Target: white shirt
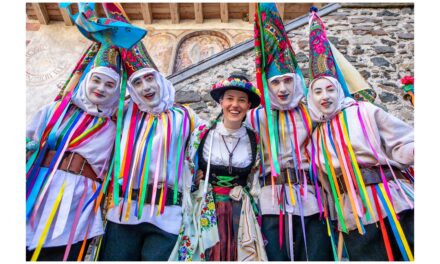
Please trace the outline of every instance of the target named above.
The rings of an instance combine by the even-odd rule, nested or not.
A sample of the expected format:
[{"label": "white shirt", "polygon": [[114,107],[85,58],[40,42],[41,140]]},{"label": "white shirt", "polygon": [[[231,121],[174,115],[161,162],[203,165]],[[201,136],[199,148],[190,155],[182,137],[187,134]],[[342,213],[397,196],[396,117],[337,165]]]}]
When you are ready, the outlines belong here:
[{"label": "white shirt", "polygon": [[[56,246],[67,245],[68,240],[76,211],[87,181],[86,198],[86,203],[92,196],[94,192],[92,188],[93,183],[98,187],[99,183],[94,183],[91,179],[60,170],[56,170],[53,179],[50,184],[49,188],[37,213],[34,228],[27,222],[26,231],[26,243],[30,251],[35,248],[42,233],[54,204],[59,191],[63,183],[66,182],[64,194],[59,207],[57,215],[54,219],[50,228],[45,242],[43,247],[52,247]],[[115,136],[115,125],[113,121],[109,120],[108,126],[103,128],[89,141],[72,150],[84,157],[98,176],[106,161],[111,154],[112,149]],[[87,226],[90,219],[90,226],[88,238],[98,236],[104,233],[100,208],[94,216],[93,211],[93,202],[81,214],[76,231],[74,236],[73,243],[83,240],[86,232]],[[38,111],[27,128],[26,136],[37,142],[44,129],[49,116],[55,103],[51,103]],[[58,130],[58,134],[62,131],[65,126],[66,121]],[[41,168],[40,174],[45,173],[48,168]],[[110,162],[108,161],[107,168]]]}]

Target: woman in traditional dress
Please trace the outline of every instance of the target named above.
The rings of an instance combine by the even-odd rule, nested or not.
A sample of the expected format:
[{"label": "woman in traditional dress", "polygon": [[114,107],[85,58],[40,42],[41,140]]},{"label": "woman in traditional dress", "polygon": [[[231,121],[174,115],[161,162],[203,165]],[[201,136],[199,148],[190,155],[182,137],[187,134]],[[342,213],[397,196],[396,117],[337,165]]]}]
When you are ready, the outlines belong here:
[{"label": "woman in traditional dress", "polygon": [[[192,229],[184,225],[181,231],[179,242],[176,248],[178,260],[207,260],[222,261],[267,260],[260,229],[255,214],[257,210],[255,200],[259,192],[258,171],[259,158],[258,153],[258,140],[255,132],[243,125],[248,109],[257,107],[260,102],[259,92],[246,77],[239,75],[231,75],[230,77],[215,84],[210,93],[213,99],[220,104],[222,111],[218,118],[209,126],[203,125],[196,128],[192,135],[187,153],[188,174],[196,177],[196,184],[200,186],[194,194],[193,209],[188,214],[193,214],[193,223],[196,227]],[[201,239],[197,238],[194,234],[200,234]]]}]

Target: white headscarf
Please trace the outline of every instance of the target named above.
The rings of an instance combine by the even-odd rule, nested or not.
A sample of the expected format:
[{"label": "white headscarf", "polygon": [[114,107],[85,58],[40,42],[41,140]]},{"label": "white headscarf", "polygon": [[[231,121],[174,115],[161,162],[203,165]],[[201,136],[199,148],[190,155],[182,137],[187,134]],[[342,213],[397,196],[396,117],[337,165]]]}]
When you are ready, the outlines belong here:
[{"label": "white headscarf", "polygon": [[285,76],[289,76],[293,78],[294,86],[293,92],[293,96],[291,102],[287,105],[282,106],[279,102],[279,98],[273,92],[269,86],[269,94],[271,106],[272,109],[281,110],[281,111],[288,110],[292,109],[298,106],[299,103],[304,96],[304,94],[302,86],[302,81],[299,75],[295,73],[286,73],[286,74],[274,76],[268,79],[268,83],[273,80],[273,79]]},{"label": "white headscarf", "polygon": [[[152,114],[157,115],[167,110],[173,106],[175,94],[175,90],[171,82],[164,77],[161,73],[152,68],[144,68],[137,71],[130,76],[127,82],[128,91],[132,99],[137,105],[141,111],[147,112]],[[159,85],[160,89],[160,103],[156,107],[152,108],[145,104],[144,102],[136,92],[135,88],[130,84],[134,79],[148,73],[153,73],[156,81]]]},{"label": "white headscarf", "polygon": [[[78,90],[72,97],[72,102],[77,106],[89,114],[96,116],[104,117],[108,117],[112,116],[118,105],[118,101],[120,92],[119,87],[120,78],[119,74],[112,69],[108,67],[99,66],[99,67],[94,68],[87,73],[85,77],[82,81]],[[93,73],[99,73],[104,74],[112,78],[116,81],[116,85],[117,93],[108,104],[99,106],[99,112],[97,105],[92,103],[88,98],[86,94],[86,90],[87,84],[90,80]]]},{"label": "white headscarf", "polygon": [[[355,100],[349,97],[345,97],[342,87],[338,80],[332,77],[328,76],[322,76],[315,79],[310,83],[309,88],[308,97],[307,95],[308,110],[311,118],[313,122],[324,122],[332,118],[342,110],[351,105],[355,104],[356,102]],[[313,84],[318,80],[324,78],[331,82],[337,90],[338,95],[337,102],[337,107],[332,113],[328,114],[324,114],[320,111],[318,107],[311,98],[313,94],[312,89]]]}]

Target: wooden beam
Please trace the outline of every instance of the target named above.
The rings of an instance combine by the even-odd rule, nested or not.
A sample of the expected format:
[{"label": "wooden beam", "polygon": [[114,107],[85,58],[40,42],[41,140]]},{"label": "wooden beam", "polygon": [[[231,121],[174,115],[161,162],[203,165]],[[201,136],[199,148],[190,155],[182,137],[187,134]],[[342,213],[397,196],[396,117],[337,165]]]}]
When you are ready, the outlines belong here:
[{"label": "wooden beam", "polygon": [[198,23],[203,23],[203,14],[202,3],[194,3],[195,22]]},{"label": "wooden beam", "polygon": [[170,10],[171,20],[172,24],[178,24],[180,19],[178,7],[178,3],[170,3],[169,6],[170,6]]},{"label": "wooden beam", "polygon": [[40,3],[32,3],[32,5],[35,11],[40,24],[42,24],[47,25],[49,22],[49,16],[46,8],[44,4]]},{"label": "wooden beam", "polygon": [[255,4],[257,3],[249,3],[249,16],[248,14],[249,19],[249,23],[253,23],[252,24],[254,23],[255,13]]},{"label": "wooden beam", "polygon": [[228,14],[229,16],[228,9],[228,4],[226,3],[220,3],[220,7],[221,21],[223,23],[228,23],[229,18]]},{"label": "wooden beam", "polygon": [[322,6],[323,8],[324,4],[325,3],[311,3],[311,6],[314,6],[318,8],[318,10],[321,9]]},{"label": "wooden beam", "polygon": [[280,16],[284,23],[284,14],[285,4],[283,3],[276,3],[278,11],[279,11]]},{"label": "wooden beam", "polygon": [[[61,13],[63,19],[66,26],[73,26],[73,22],[68,12],[65,8],[60,8],[59,6],[59,9]],[[71,7],[70,6],[66,7],[71,11]]]},{"label": "wooden beam", "polygon": [[145,24],[152,24],[153,18],[151,4],[149,3],[141,3],[141,13]]}]

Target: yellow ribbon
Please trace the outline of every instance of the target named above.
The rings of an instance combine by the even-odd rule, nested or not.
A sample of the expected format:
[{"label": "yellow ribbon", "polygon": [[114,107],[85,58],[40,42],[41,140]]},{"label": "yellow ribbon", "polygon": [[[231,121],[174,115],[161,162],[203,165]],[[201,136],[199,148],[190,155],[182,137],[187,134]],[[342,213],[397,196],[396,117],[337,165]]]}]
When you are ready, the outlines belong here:
[{"label": "yellow ribbon", "polygon": [[[285,115],[284,111],[279,111],[280,115],[281,123],[281,129],[283,148],[285,152],[287,148],[286,149],[285,131]],[[293,205],[295,205],[295,199],[293,194],[293,190],[290,178],[291,177],[290,172],[290,170],[287,170],[287,177],[289,189],[289,196]],[[294,123],[293,125],[295,125]]]},{"label": "yellow ribbon", "polygon": [[378,186],[383,194],[384,199],[391,213],[391,217],[392,217],[396,225],[396,227],[401,238],[406,252],[410,261],[414,261],[414,258],[408,244],[405,234],[404,234],[401,226],[399,221],[397,220],[395,211],[389,199],[388,194],[387,196],[383,185],[383,183],[379,183]]},{"label": "yellow ribbon", "polygon": [[43,230],[42,234],[35,250],[32,256],[31,261],[36,261],[39,255],[46,238],[54,217],[58,209],[60,203],[62,199],[64,191],[66,185],[66,181],[65,180],[61,188],[55,201],[55,203],[49,216],[48,220],[44,229]]},{"label": "yellow ribbon", "polygon": [[370,200],[368,195],[367,194],[366,188],[364,183],[362,174],[361,173],[357,162],[354,153],[349,137],[348,138],[347,125],[343,117],[343,113],[341,111],[340,116],[340,118],[343,130],[344,138],[346,139],[346,143],[350,154],[351,159],[353,162],[354,167],[356,171],[359,176],[359,186],[364,193],[366,194],[365,197],[368,209],[373,217],[374,221],[378,221],[377,220],[376,216],[372,208]]}]

